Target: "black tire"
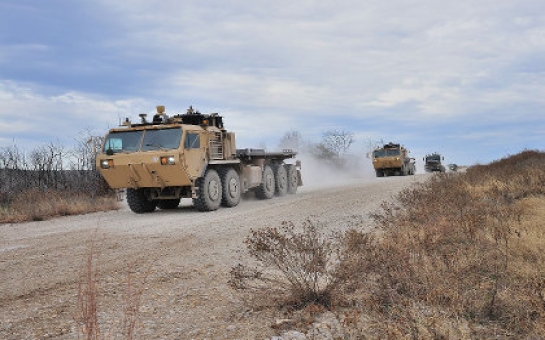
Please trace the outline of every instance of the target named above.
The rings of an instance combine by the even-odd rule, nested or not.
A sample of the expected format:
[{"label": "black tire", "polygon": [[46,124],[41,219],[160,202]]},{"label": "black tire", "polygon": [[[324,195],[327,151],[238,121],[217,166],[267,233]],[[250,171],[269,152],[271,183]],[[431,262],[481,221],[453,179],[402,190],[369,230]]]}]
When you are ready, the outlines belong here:
[{"label": "black tire", "polygon": [[288,190],[288,180],[287,173],[286,169],[283,164],[278,164],[273,166],[273,169],[275,181],[275,194],[280,197],[286,195],[286,194]]},{"label": "black tire", "polygon": [[299,181],[296,166],[292,164],[285,165],[285,166],[287,174],[287,190],[288,194],[295,194],[297,191]]},{"label": "black tire", "polygon": [[166,210],[176,209],[179,205],[180,201],[180,199],[168,199],[164,200],[158,200],[157,202],[157,206],[159,209]]},{"label": "black tire", "polygon": [[262,181],[258,188],[257,187],[256,196],[261,199],[269,199],[273,197],[275,193],[275,184],[274,175],[273,171],[269,165],[265,165],[262,174]]},{"label": "black tire", "polygon": [[149,190],[144,188],[137,189],[127,188],[126,193],[127,202],[131,210],[136,213],[147,213],[152,212],[156,209],[157,202],[149,199]]},{"label": "black tire", "polygon": [[193,198],[193,203],[197,210],[204,211],[210,211],[217,210],[220,206],[222,199],[222,187],[220,178],[216,170],[212,169],[208,169],[203,177],[199,178],[196,183],[196,192],[197,198]]},{"label": "black tire", "polygon": [[232,168],[226,168],[221,171],[222,195],[222,205],[226,207],[233,207],[239,204],[241,197],[241,188],[240,179],[238,173]]},{"label": "black tire", "polygon": [[379,169],[377,169],[376,172],[376,177],[384,177],[384,171]]}]

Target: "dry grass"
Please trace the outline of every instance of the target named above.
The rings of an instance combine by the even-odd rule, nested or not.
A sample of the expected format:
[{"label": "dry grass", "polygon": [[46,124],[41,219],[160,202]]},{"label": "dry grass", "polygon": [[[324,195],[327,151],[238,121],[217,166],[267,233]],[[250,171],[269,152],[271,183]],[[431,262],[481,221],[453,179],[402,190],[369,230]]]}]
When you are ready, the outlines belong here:
[{"label": "dry grass", "polygon": [[98,298],[98,281],[99,271],[98,258],[100,251],[96,249],[97,247],[94,241],[91,244],[86,258],[84,275],[78,284],[78,309],[80,313],[75,319],[79,327],[79,334],[83,335],[85,340],[97,340],[101,339],[100,329],[98,317]]},{"label": "dry grass", "polygon": [[43,191],[34,189],[30,189],[18,194],[7,207],[3,207],[0,211],[0,222],[5,223],[12,223],[30,221],[40,221],[53,217],[73,215],[78,215],[93,212],[119,209],[117,198],[115,196],[99,197],[92,197],[83,193],[76,193],[68,191],[58,191],[54,190],[48,191]]},{"label": "dry grass", "polygon": [[[374,292],[373,297],[364,302],[378,315],[393,324],[407,336],[430,339],[449,338],[477,339],[484,338],[509,338],[518,339],[545,336],[543,325],[545,321],[545,245],[543,217],[545,204],[545,153],[526,151],[488,165],[469,168],[466,174],[448,174],[435,176],[427,182],[401,193],[396,202],[385,204],[381,210],[373,216],[376,222],[385,232],[379,240],[356,250],[355,260],[347,262],[346,271],[372,273],[376,279],[365,286]],[[349,238],[356,239],[364,237],[355,231]],[[422,320],[431,318],[436,321],[427,325]],[[364,267],[360,258],[368,259]],[[464,327],[452,328],[453,323]]]},{"label": "dry grass", "polygon": [[[401,192],[394,202],[385,203],[372,217],[382,232],[371,235],[354,229],[342,235],[334,246],[327,244],[326,253],[336,254],[327,273],[331,284],[328,307],[336,311],[346,330],[346,339],[545,339],[545,157],[545,152],[525,151],[493,163],[469,168],[465,173],[450,173],[434,175],[430,180]],[[268,230],[250,236],[249,253],[262,264],[271,268],[281,257],[284,267],[275,266],[283,272],[300,272],[299,262],[286,261],[286,252],[270,253],[270,246],[259,248],[259,244],[279,244]],[[301,256],[310,252],[299,246],[290,251],[312,263],[312,257]],[[298,237],[311,239],[316,237],[313,233],[304,233]],[[276,259],[264,259],[264,253]],[[320,253],[314,248],[311,253]],[[260,274],[250,278],[261,278]]]},{"label": "dry grass", "polygon": [[[99,309],[100,260],[100,242],[97,241],[97,231],[91,240],[85,261],[84,270],[78,285],[78,313],[75,317],[75,321],[78,327],[78,338],[82,338],[86,340],[95,340],[119,338],[112,329],[106,334],[101,333],[101,327],[105,324],[111,323],[112,320],[99,320]],[[130,264],[127,269],[125,287],[123,295],[122,305],[123,309],[119,319],[121,323],[119,332],[122,339],[129,340],[134,340],[138,338],[138,332],[140,324],[140,311],[143,293],[147,284],[147,279],[151,271],[151,267],[145,272],[140,272],[136,270],[134,264]]]}]

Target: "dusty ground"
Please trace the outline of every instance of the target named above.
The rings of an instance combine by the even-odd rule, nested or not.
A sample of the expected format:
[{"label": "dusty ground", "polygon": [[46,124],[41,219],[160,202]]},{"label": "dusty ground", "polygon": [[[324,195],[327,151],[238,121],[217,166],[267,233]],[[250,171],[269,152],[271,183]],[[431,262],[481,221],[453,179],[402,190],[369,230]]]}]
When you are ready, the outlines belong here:
[{"label": "dusty ground", "polygon": [[404,177],[352,180],[342,185],[323,187],[302,187],[297,194],[265,201],[247,200],[234,208],[205,213],[194,211],[189,200],[173,211],[157,211],[151,214],[138,215],[131,212],[125,207],[118,211],[55,219],[42,222],[0,225],[0,339],[78,339],[78,331],[74,319],[78,312],[77,299],[79,282],[84,272],[91,241],[96,241],[99,267],[99,314],[103,339],[121,339],[119,334],[125,283],[128,271],[133,268],[133,284],[141,282],[143,274],[148,272],[140,310],[141,321],[139,333],[141,339],[266,339],[276,334],[270,326],[281,316],[274,309],[256,310],[248,306],[240,292],[232,290],[227,283],[231,267],[248,259],[244,247],[243,240],[252,228],[280,225],[282,221],[291,221],[297,224],[307,219],[323,222],[333,229],[343,229],[356,223],[365,229],[369,224],[368,213],[377,209],[381,201],[389,199],[400,190],[426,175]]}]

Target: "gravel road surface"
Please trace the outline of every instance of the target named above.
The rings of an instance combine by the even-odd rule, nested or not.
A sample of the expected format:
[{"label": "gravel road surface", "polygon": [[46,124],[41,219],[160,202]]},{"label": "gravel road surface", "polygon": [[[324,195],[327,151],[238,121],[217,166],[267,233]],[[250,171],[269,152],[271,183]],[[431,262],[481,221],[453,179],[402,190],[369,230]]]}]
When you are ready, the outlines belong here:
[{"label": "gravel road surface", "polygon": [[319,185],[311,184],[300,188],[297,194],[269,200],[243,200],[239,206],[206,213],[194,211],[190,200],[183,200],[179,209],[138,215],[133,213],[123,204],[121,210],[80,216],[65,217],[39,222],[0,225],[0,339],[78,339],[78,327],[75,319],[78,314],[78,284],[85,273],[87,258],[93,244],[98,266],[98,311],[100,320],[102,339],[124,339],[119,335],[122,325],[125,287],[130,271],[133,288],[142,289],[138,339],[268,339],[276,333],[270,326],[280,317],[275,310],[254,310],[245,303],[242,294],[230,288],[227,283],[231,267],[248,259],[243,242],[251,229],[279,226],[284,220],[299,224],[308,219],[325,223],[328,228],[339,230],[356,225],[363,228],[369,228],[368,214],[377,209],[382,201],[390,199],[403,188],[423,179],[426,175],[403,177],[352,179],[340,184]]}]

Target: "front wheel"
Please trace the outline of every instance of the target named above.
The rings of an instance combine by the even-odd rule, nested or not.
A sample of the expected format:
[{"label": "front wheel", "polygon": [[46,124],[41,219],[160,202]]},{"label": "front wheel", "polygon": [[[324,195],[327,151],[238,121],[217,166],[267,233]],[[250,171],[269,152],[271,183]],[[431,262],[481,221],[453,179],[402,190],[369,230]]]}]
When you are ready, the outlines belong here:
[{"label": "front wheel", "polygon": [[196,183],[196,193],[197,197],[193,199],[194,204],[197,210],[204,211],[210,211],[217,210],[221,204],[222,198],[222,187],[221,183],[220,178],[216,170],[212,169],[208,169],[205,174],[205,176],[198,179]]},{"label": "front wheel", "polygon": [[137,189],[127,188],[126,195],[128,205],[131,210],[136,213],[147,213],[152,212],[156,209],[157,202],[149,199],[149,190],[143,188]]}]

